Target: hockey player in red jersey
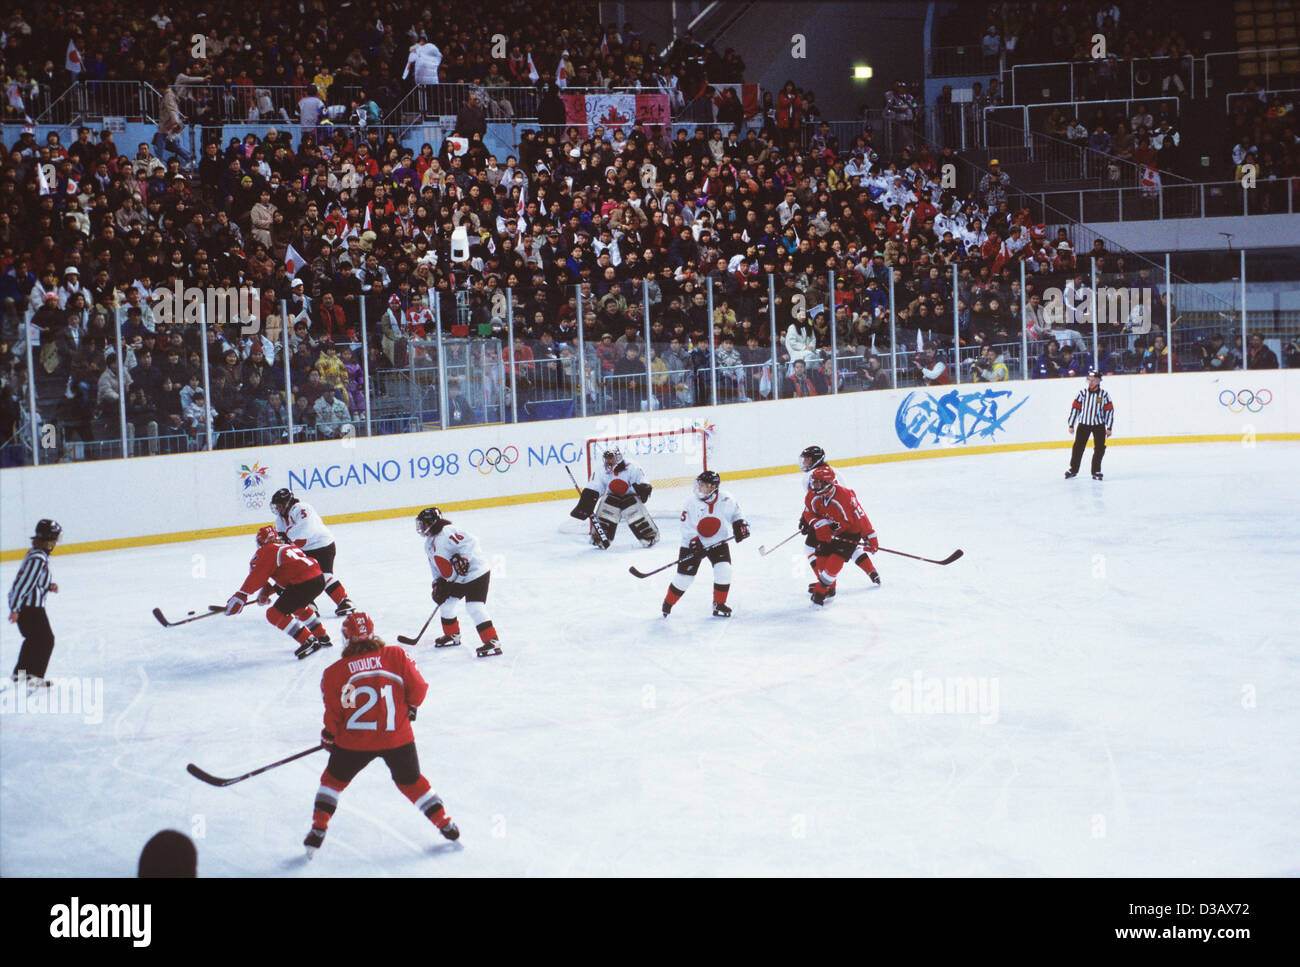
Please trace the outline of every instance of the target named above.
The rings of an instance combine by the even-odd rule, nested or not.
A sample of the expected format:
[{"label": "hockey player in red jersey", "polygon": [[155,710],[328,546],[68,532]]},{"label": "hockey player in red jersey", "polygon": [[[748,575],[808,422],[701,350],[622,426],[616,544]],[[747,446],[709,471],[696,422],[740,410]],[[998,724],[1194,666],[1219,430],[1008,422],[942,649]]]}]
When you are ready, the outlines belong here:
[{"label": "hockey player in red jersey", "polygon": [[459,831],[428,781],[421,773],[411,724],[429,686],[403,648],[386,645],[376,634],[372,620],[362,611],[347,615],[343,624],[344,647],[341,658],[325,670],[320,681],[324,705],[324,725],[321,736],[330,753],[315,799],[311,828],[304,842],[310,856],[321,847],[341,794],[354,777],[375,758],[383,758],[398,789],[450,840],[458,839]]},{"label": "hockey player in red jersey", "polygon": [[318,563],[297,547],[280,541],[273,525],[266,525],[259,530],[256,537],[258,548],[250,563],[250,573],[240,588],[228,600],[225,611],[228,616],[238,614],[248,602],[250,596],[256,594],[258,604],[268,604],[278,591],[279,596],[266,612],[266,619],[277,628],[283,630],[299,643],[294,655],[301,660],[321,648],[332,644],[311,602],[324,590],[325,580]]},{"label": "hockey player in red jersey", "polygon": [[875,553],[879,547],[877,535],[854,492],[838,482],[830,466],[819,466],[812,471],[805,500],[805,508],[799,519],[799,530],[807,536],[808,557],[816,578],[809,588],[812,602],[819,606],[835,595],[835,581],[844,564],[851,560],[866,573],[874,584],[879,585],[881,581],[868,553]]}]

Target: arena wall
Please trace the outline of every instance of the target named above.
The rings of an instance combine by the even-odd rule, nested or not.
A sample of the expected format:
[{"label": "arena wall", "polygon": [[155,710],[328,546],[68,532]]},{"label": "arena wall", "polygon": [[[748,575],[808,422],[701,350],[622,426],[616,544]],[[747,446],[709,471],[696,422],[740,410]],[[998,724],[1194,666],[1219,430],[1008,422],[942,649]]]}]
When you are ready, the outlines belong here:
[{"label": "arena wall", "polygon": [[[269,519],[268,496],[285,485],[315,505],[330,524],[411,515],[428,504],[456,510],[539,501],[573,501],[566,465],[581,481],[586,471],[584,441],[590,437],[699,425],[708,431],[709,465],[728,479],[792,473],[799,449],[813,442],[823,446],[837,466],[1069,447],[1068,408],[1085,381],[1069,379],[853,393],[826,397],[519,424],[505,424],[415,434],[0,470],[0,560],[14,560],[23,554],[36,519],[55,517],[65,528],[61,554],[226,536],[248,532]],[[1300,439],[1300,371],[1272,371],[1109,377],[1104,384],[1116,404],[1115,445],[1236,441],[1246,445]]]}]

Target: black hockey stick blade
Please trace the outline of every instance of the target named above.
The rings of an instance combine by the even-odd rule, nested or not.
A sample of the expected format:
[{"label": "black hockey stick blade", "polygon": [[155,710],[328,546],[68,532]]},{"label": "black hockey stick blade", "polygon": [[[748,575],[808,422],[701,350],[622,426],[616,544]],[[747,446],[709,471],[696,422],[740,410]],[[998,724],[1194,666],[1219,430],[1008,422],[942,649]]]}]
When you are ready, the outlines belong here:
[{"label": "black hockey stick blade", "polygon": [[187,771],[196,778],[208,784],[218,787],[229,786],[319,751],[327,747],[322,743],[311,748],[297,753],[239,776],[228,778],[220,778],[214,776],[192,763],[187,764]]},{"label": "black hockey stick blade", "polygon": [[946,558],[941,560],[931,559],[908,553],[880,547],[879,551],[906,557],[938,565],[947,565],[952,563],[962,557],[964,552],[959,549],[955,551]]},{"label": "black hockey stick blade", "polygon": [[152,612],[153,615],[163,627],[174,627],[205,618],[210,617],[215,614],[225,610],[224,606],[218,605],[209,605],[207,611],[201,614],[174,622],[167,621],[160,608],[154,608]]},{"label": "black hockey stick blade", "polygon": [[[629,573],[638,578],[646,578],[677,566],[683,558],[679,558],[663,566],[647,572],[643,572],[634,566],[629,566]],[[711,546],[711,548],[720,546],[734,540],[734,537],[730,537]]]},{"label": "black hockey stick blade", "polygon": [[402,635],[397,635],[397,641],[404,645],[415,645],[423,636],[433,618],[437,614],[437,610],[430,616],[415,637],[410,637]]}]

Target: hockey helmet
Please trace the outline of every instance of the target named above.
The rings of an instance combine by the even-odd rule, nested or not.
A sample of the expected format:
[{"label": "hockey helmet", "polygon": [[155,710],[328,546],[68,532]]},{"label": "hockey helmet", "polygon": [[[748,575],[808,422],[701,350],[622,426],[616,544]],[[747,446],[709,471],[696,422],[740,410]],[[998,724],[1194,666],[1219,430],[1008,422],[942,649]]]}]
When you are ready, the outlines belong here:
[{"label": "hockey helmet", "polygon": [[278,532],[274,526],[269,524],[260,528],[256,535],[256,542],[258,547],[274,542],[278,541]]},{"label": "hockey helmet", "polygon": [[286,488],[280,488],[274,492],[270,500],[271,506],[279,510],[284,510],[296,502],[296,498],[290,489]]},{"label": "hockey helmet", "polygon": [[825,452],[820,446],[812,445],[807,447],[801,452],[799,462],[800,470],[806,473],[824,464],[825,458]]},{"label": "hockey helmet", "polygon": [[813,492],[819,494],[828,493],[834,488],[837,482],[835,474],[831,467],[823,465],[813,469],[809,483]]},{"label": "hockey helmet", "polygon": [[702,500],[707,500],[716,495],[720,484],[720,475],[713,471],[705,470],[697,476],[694,487],[695,496]]},{"label": "hockey helmet", "polygon": [[355,611],[346,616],[342,625],[342,634],[347,643],[373,639],[375,635],[375,630],[373,621],[365,612]]},{"label": "hockey helmet", "polygon": [[624,459],[619,447],[616,446],[605,449],[603,456],[603,461],[605,470],[611,472],[616,471],[619,466],[623,464]]},{"label": "hockey helmet", "polygon": [[419,512],[416,519],[416,529],[418,534],[427,537],[436,535],[447,522],[437,507],[428,507]]},{"label": "hockey helmet", "polygon": [[41,519],[37,524],[35,528],[33,539],[45,541],[56,541],[60,538],[62,530],[61,526],[55,521],[51,519]]},{"label": "hockey helmet", "polygon": [[1102,374],[1096,369],[1092,369],[1086,374],[1089,379],[1095,378],[1100,382],[1102,378]]}]

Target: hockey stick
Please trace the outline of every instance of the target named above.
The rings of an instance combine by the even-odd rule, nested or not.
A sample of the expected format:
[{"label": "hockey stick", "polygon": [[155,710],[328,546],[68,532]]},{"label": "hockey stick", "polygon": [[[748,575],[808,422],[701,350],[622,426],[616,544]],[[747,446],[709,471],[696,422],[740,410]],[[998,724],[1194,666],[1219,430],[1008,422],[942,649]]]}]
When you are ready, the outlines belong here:
[{"label": "hockey stick", "polygon": [[420,640],[434,618],[438,613],[439,609],[435,609],[423,626],[418,634],[413,638],[401,635],[397,635],[397,641],[402,644],[407,645],[415,645]]},{"label": "hockey stick", "polygon": [[[662,572],[676,566],[680,563],[688,558],[679,556],[679,558],[663,566],[647,572],[643,572],[634,566],[629,567],[629,573],[638,578],[645,578]],[[707,550],[720,546],[734,540],[734,537],[729,537],[718,543],[710,546]]]},{"label": "hockey stick", "polygon": [[213,786],[224,787],[240,782],[326,748],[326,744],[322,743],[315,746],[239,776],[231,778],[220,778],[213,776],[191,763],[187,765],[187,771],[196,778]]},{"label": "hockey stick", "polygon": [[226,607],[218,605],[209,605],[207,612],[173,622],[167,620],[163,614],[160,608],[154,608],[152,612],[153,616],[165,627],[174,627],[178,626],[212,616],[219,613],[224,613]]},{"label": "hockey stick", "polygon": [[796,532],[772,547],[768,548],[760,545],[759,552],[761,556],[766,556],[773,552],[780,547],[797,537],[801,535],[804,531],[796,531]]},{"label": "hockey stick", "polygon": [[963,556],[963,551],[959,549],[955,551],[946,558],[942,560],[938,560],[926,558],[920,556],[894,550],[883,547],[878,547],[879,551],[919,560],[938,565],[949,565]]},{"label": "hockey stick", "polygon": [[566,464],[565,468],[577,493],[581,498],[581,491],[570,468]]}]

